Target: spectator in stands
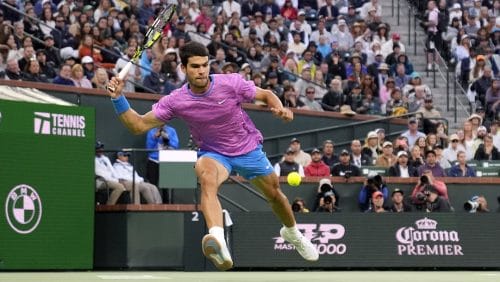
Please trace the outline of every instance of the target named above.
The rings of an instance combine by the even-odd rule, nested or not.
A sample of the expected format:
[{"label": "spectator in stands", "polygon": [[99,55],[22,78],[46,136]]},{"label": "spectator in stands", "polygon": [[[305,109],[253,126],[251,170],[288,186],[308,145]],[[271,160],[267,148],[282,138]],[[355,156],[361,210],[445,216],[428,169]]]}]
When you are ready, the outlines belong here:
[{"label": "spectator in stands", "polygon": [[496,118],[497,118],[500,111],[500,76],[496,76],[491,86],[486,92],[486,96],[485,98],[486,100],[487,116],[492,116]]},{"label": "spectator in stands", "polygon": [[117,153],[117,159],[113,165],[117,178],[126,180],[132,183],[135,183],[134,188],[134,204],[140,204],[140,198],[139,194],[142,195],[148,204],[162,204],[162,199],[157,187],[152,184],[145,182],[143,178],[139,175],[130,162],[129,164],[129,159],[130,153],[122,151]]},{"label": "spectator in stands", "polygon": [[244,17],[250,18],[251,17],[258,11],[260,11],[260,6],[258,2],[254,0],[248,0],[246,1],[242,1],[241,8],[241,16]]},{"label": "spectator in stands", "polygon": [[25,46],[23,52],[23,56],[22,58],[18,60],[19,68],[22,70],[26,70],[26,67],[31,59],[35,58],[35,52],[33,46]]},{"label": "spectator in stands", "polygon": [[424,174],[427,171],[432,171],[433,176],[438,177],[442,177],[446,176],[444,169],[443,169],[438,161],[436,156],[436,152],[434,150],[430,150],[426,152],[425,153],[426,159],[424,165],[420,166],[418,170],[420,176]]},{"label": "spectator in stands", "polygon": [[[374,77],[377,88],[378,93],[380,92],[380,88],[383,87],[388,80],[389,78],[389,73],[388,75],[389,68],[387,64],[383,62],[383,57],[379,52],[375,57],[375,61],[373,64],[368,67],[368,73],[372,75]],[[383,101],[386,102],[386,100]]]},{"label": "spectator in stands", "polygon": [[337,163],[332,167],[331,171],[331,175],[334,176],[342,176],[348,178],[352,176],[358,176],[362,175],[360,169],[356,166],[350,163],[350,152],[344,149],[340,154],[339,161],[339,163]]},{"label": "spectator in stands", "polygon": [[87,79],[92,80],[92,79],[95,75],[95,68],[93,60],[90,56],[84,56],[81,61],[83,69],[84,75]]},{"label": "spectator in stands", "polygon": [[311,161],[308,165],[304,167],[304,172],[305,176],[309,176],[316,177],[320,176],[322,177],[326,177],[330,176],[330,167],[323,162],[322,160],[322,156],[321,152],[318,148],[314,148],[311,152]]},{"label": "spectator in stands", "polygon": [[[475,153],[474,142],[476,131],[472,131],[472,124],[469,117],[469,120],[465,121],[463,127],[463,137],[461,141],[463,146],[464,146],[467,158],[467,160],[469,160],[473,159]],[[460,139],[460,135],[459,133],[459,137]]]},{"label": "spectator in stands", "polygon": [[474,160],[482,160],[487,161],[496,160],[500,160],[500,153],[498,149],[494,146],[493,141],[493,136],[490,134],[486,134],[484,137],[484,143],[479,145],[476,151],[474,156]]},{"label": "spectator in stands", "polygon": [[418,145],[413,145],[411,148],[409,159],[409,165],[414,167],[418,170],[424,163],[423,155],[424,153]]},{"label": "spectator in stands", "polygon": [[111,32],[105,32],[102,36],[102,40],[103,48],[101,52],[103,56],[103,58],[102,62],[105,63],[116,64],[117,60],[121,58],[121,53],[115,46],[114,48],[115,40]]},{"label": "spectator in stands", "polygon": [[163,126],[149,130],[146,137],[146,149],[155,150],[148,153],[147,169],[146,173],[146,177],[148,181],[158,187],[159,173],[159,150],[172,150],[179,149],[179,139],[176,130],[172,127],[167,125],[163,125]]},{"label": "spectator in stands", "polygon": [[354,82],[351,84],[350,91],[346,96],[345,101],[345,105],[349,106],[354,112],[357,112],[358,108],[360,108],[363,106],[362,101],[363,97],[361,94],[362,88],[361,90],[361,86],[358,82]]},{"label": "spectator in stands", "polygon": [[304,171],[304,167],[295,160],[295,151],[290,147],[286,150],[285,154],[280,162],[276,163],[274,167],[275,173],[279,176],[286,176],[290,173],[293,172],[297,172],[302,177],[306,176],[305,175]]},{"label": "spectator in stands", "polygon": [[322,157],[322,161],[331,168],[335,164],[339,161],[339,157],[335,155],[334,148],[334,142],[331,140],[325,140],[323,143],[322,151],[323,151]]},{"label": "spectator in stands", "polygon": [[164,78],[162,77],[161,70],[161,60],[159,59],[154,59],[151,66],[151,73],[144,78],[143,84],[145,88],[145,91],[151,93],[162,93],[165,82]]},{"label": "spectator in stands", "polygon": [[459,138],[457,134],[452,134],[449,139],[450,143],[448,147],[443,151],[443,159],[444,159],[450,163],[454,163],[457,159],[457,154],[460,152],[465,152],[465,147],[459,142]]},{"label": "spectator in stands", "polygon": [[306,205],[305,201],[302,198],[298,197],[296,198],[295,198],[291,206],[293,212],[305,213],[309,213],[310,212]]},{"label": "spectator in stands", "polygon": [[390,211],[398,213],[403,212],[412,212],[413,210],[412,206],[407,203],[404,198],[404,193],[401,189],[397,188],[392,192],[391,196],[392,204],[389,208]]},{"label": "spectator in stands", "polygon": [[392,166],[397,162],[397,158],[396,157],[393,153],[393,145],[391,142],[387,141],[383,143],[382,148],[382,154],[378,156],[375,166],[385,167],[388,168]]},{"label": "spectator in stands", "polygon": [[45,48],[45,52],[47,59],[46,58],[47,62],[48,63],[52,62],[54,65],[54,67],[60,67],[61,65],[61,58],[58,51],[57,49],[56,51],[54,37],[51,35],[45,35],[44,40]]},{"label": "spectator in stands", "polygon": [[487,65],[483,68],[483,72],[481,76],[476,80],[472,83],[470,87],[471,91],[475,91],[476,95],[476,101],[480,101],[480,105],[486,105],[486,93],[487,91],[491,86],[493,82],[492,75],[492,70],[491,66]]},{"label": "spectator in stands", "polygon": [[[84,35],[82,40],[81,41],[78,49],[79,57],[82,58],[86,56],[88,56],[92,58],[95,62],[99,63],[103,62],[103,57],[101,53],[99,52],[94,52],[94,40],[92,36],[93,35],[88,34]],[[105,56],[109,55],[106,53],[104,53],[104,57]]]},{"label": "spectator in stands", "polygon": [[382,150],[380,147],[378,140],[378,136],[376,132],[372,131],[369,131],[367,135],[362,151],[362,153],[368,156],[372,159],[374,165],[378,157],[382,152]]},{"label": "spectator in stands", "polygon": [[282,103],[285,107],[294,108],[298,108],[303,106],[304,105],[300,99],[299,99],[294,87],[291,85],[286,85],[284,88],[282,97],[280,99]]},{"label": "spectator in stands", "polygon": [[476,171],[466,163],[466,155],[464,151],[459,151],[456,156],[458,163],[452,166],[448,172],[448,176],[453,177],[476,177]]},{"label": "spectator in stands", "polygon": [[[394,48],[397,46],[399,48],[398,52],[402,52],[405,53],[406,51],[404,45],[400,40],[400,34],[398,33],[393,33],[391,37],[391,40],[389,40],[383,44],[382,43],[382,47],[381,51],[384,57],[387,58],[390,53],[394,52]],[[389,64],[387,65],[393,65],[387,62],[387,61],[385,62]]]},{"label": "spectator in stands", "polygon": [[372,165],[372,161],[369,155],[363,154],[362,149],[361,142],[356,139],[351,141],[351,153],[350,160],[352,164],[358,167],[368,166]]},{"label": "spectator in stands", "polygon": [[314,99],[315,95],[315,88],[313,87],[307,87],[305,93],[306,93],[305,97],[306,95],[305,99],[303,99],[304,106],[301,108],[313,111],[323,111],[322,107],[320,103]]},{"label": "spectator in stands", "polygon": [[405,114],[408,112],[408,98],[407,98],[403,96],[399,87],[394,87],[396,88],[392,89],[391,96],[390,100],[387,102],[386,107],[386,115],[395,116],[397,116]]},{"label": "spectator in stands", "polygon": [[48,83],[48,81],[46,77],[43,73],[41,73],[39,62],[34,58],[32,58],[28,63],[25,68],[23,79],[27,81],[40,82]]},{"label": "spectator in stands", "polygon": [[55,17],[55,29],[51,31],[51,34],[55,42],[55,46],[59,47],[60,48],[69,47],[73,47],[75,44],[75,40],[71,33],[69,32],[64,17],[61,15],[59,15]]},{"label": "spectator in stands", "polygon": [[418,119],[414,118],[410,118],[408,121],[408,130],[403,133],[402,136],[406,137],[408,139],[408,143],[411,144],[415,144],[416,140],[420,137],[424,137],[424,139],[426,135],[418,130]]},{"label": "spectator in stands", "polygon": [[[387,104],[391,99],[391,94],[392,92],[395,88],[395,83],[394,78],[390,77],[386,77],[388,78],[385,81],[385,85],[382,85],[380,89],[379,90],[379,101],[381,109],[381,113],[385,115],[386,113],[387,115]],[[384,68],[386,67],[385,65]]]},{"label": "spectator in stands", "polygon": [[119,179],[119,178],[110,161],[108,157],[104,153],[104,144],[98,141],[97,140],[95,148],[96,151],[95,156],[95,174],[97,178],[96,181],[96,190],[107,189],[111,189],[112,191],[107,201],[107,204],[110,205],[116,204],[122,193],[126,191],[131,191],[132,187],[132,183],[123,179]]},{"label": "spectator in stands", "polygon": [[36,53],[36,57],[38,61],[40,69],[40,73],[48,79],[52,79],[57,75],[55,70],[54,67],[53,63],[47,63],[46,58],[47,60],[46,54],[44,49],[38,49]]},{"label": "spectator in stands", "polygon": [[423,119],[423,127],[424,133],[435,132],[436,132],[436,128],[440,118],[441,118],[441,113],[435,108],[433,104],[433,100],[432,96],[425,96],[424,101],[424,105],[419,108],[418,112],[422,113]]},{"label": "spectator in stands", "polygon": [[500,124],[500,120],[495,120],[491,125],[491,134],[493,138],[493,143],[494,145],[497,149],[500,148],[500,129],[499,131]]},{"label": "spectator in stands", "polygon": [[373,197],[374,193],[379,192],[385,200],[388,198],[389,191],[388,188],[380,175],[369,175],[364,182],[363,186],[358,196],[358,201],[361,211],[364,212],[369,210],[373,208],[371,198]]},{"label": "spectator in stands", "polygon": [[98,68],[96,71],[94,76],[91,81],[92,82],[92,86],[93,88],[106,90],[107,89],[107,85],[109,81],[109,78],[107,73],[105,69],[103,68]]},{"label": "spectator in stands", "polygon": [[341,105],[342,106],[344,102],[344,96],[342,88],[342,83],[340,79],[334,78],[330,83],[330,88],[328,92],[323,96],[321,104],[322,104],[324,110],[327,111],[339,111]]},{"label": "spectator in stands", "polygon": [[75,64],[71,69],[71,79],[76,87],[88,88],[92,88],[92,84],[84,75],[83,67],[79,64]]},{"label": "spectator in stands", "polygon": [[370,208],[364,211],[364,212],[371,213],[384,213],[388,211],[385,207],[384,204],[385,199],[383,193],[379,191],[375,191],[372,195],[370,200],[371,202]]},{"label": "spectator in stands", "polygon": [[311,161],[311,156],[307,153],[302,150],[300,140],[296,138],[292,138],[290,142],[290,148],[293,150],[294,154],[294,160],[298,163],[304,167],[308,165]]},{"label": "spectator in stands", "polygon": [[22,80],[24,76],[24,73],[20,70],[19,65],[17,59],[13,58],[12,59],[8,59],[7,62],[5,72],[5,79],[12,80]]},{"label": "spectator in stands", "polygon": [[488,134],[487,128],[483,126],[479,126],[476,131],[476,136],[474,139],[473,147],[473,151],[476,152],[478,147],[485,142],[483,142],[485,136]]},{"label": "spectator in stands", "polygon": [[397,63],[395,69],[396,70],[394,74],[395,82],[397,88],[398,86],[401,90],[402,89],[410,82],[411,78],[411,76],[407,75],[406,72],[406,68],[404,64],[402,63]]},{"label": "spectator in stands", "polygon": [[444,170],[451,168],[451,164],[443,156],[443,147],[441,144],[437,144],[431,149],[435,151],[436,155],[436,160]]},{"label": "spectator in stands", "polygon": [[54,78],[53,83],[56,84],[71,86],[76,86],[71,78],[71,74],[72,70],[71,71],[71,66],[67,64],[64,64],[61,68],[59,72],[59,75]]},{"label": "spectator in stands", "polygon": [[413,177],[417,177],[418,173],[417,169],[407,163],[409,159],[406,151],[399,151],[397,155],[397,163],[390,167],[388,173],[389,176],[399,177],[404,178]]}]

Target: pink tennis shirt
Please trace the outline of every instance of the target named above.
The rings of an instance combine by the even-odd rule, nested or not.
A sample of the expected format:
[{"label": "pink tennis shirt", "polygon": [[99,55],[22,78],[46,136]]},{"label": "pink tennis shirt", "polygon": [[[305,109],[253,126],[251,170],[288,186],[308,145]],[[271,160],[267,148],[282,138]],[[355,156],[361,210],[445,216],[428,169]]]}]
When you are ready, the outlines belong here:
[{"label": "pink tennis shirt", "polygon": [[152,106],[152,111],[159,120],[166,122],[176,117],[185,121],[188,125],[194,140],[201,150],[214,152],[229,156],[235,156],[242,155],[254,150],[263,140],[262,134],[257,129],[247,114],[242,108],[241,104],[245,102],[253,102],[256,95],[256,88],[253,81],[246,81],[238,74],[213,74],[211,78],[210,88],[204,94],[193,94],[186,83],[180,88],[175,90],[169,95],[162,98]]}]

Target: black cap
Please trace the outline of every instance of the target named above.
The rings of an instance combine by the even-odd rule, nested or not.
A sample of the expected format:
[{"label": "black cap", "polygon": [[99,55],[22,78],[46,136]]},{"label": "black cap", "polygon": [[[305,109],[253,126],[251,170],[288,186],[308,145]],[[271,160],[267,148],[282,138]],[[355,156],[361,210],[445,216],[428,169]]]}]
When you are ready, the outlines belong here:
[{"label": "black cap", "polygon": [[321,152],[318,148],[314,148],[311,152],[311,154],[317,153],[321,153]]},{"label": "black cap", "polygon": [[36,50],[36,53],[37,55],[41,53],[46,54],[45,50],[43,49],[40,49]]},{"label": "black cap", "polygon": [[103,143],[100,141],[96,141],[95,148],[96,149],[103,149],[104,147],[104,143]]},{"label": "black cap", "polygon": [[299,139],[295,138],[292,138],[290,142],[291,143],[297,142],[300,143]]},{"label": "black cap", "polygon": [[341,155],[350,155],[349,151],[345,149],[343,149],[340,154]]},{"label": "black cap", "polygon": [[117,156],[130,156],[130,152],[120,151],[121,152],[117,152]]},{"label": "black cap", "polygon": [[395,189],[394,190],[391,195],[393,196],[395,193],[399,193],[404,196],[404,193],[401,189],[397,188]]},{"label": "black cap", "polygon": [[436,145],[435,144],[433,148],[434,150],[437,149],[441,149],[442,151],[443,147],[441,144],[437,144]]},{"label": "black cap", "polygon": [[430,153],[434,155],[435,156],[436,156],[436,152],[433,150],[428,150],[425,152],[425,156],[429,156],[427,155],[430,154]]},{"label": "black cap", "polygon": [[44,40],[46,40],[50,38],[51,39],[53,39],[53,36],[49,34],[44,36]]},{"label": "black cap", "polygon": [[476,108],[476,113],[479,112],[485,112],[485,110],[483,106],[482,105],[478,105]]}]

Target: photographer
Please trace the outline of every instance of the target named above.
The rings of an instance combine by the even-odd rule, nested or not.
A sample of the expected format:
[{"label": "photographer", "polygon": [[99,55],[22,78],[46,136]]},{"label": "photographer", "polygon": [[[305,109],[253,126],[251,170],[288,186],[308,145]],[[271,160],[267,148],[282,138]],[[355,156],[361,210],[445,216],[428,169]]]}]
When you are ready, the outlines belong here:
[{"label": "photographer", "polygon": [[369,209],[364,212],[371,213],[383,213],[387,212],[387,210],[384,206],[385,199],[383,193],[379,191],[375,191],[371,196],[371,204]]},{"label": "photographer", "polygon": [[452,209],[448,200],[441,196],[439,196],[439,192],[434,185],[427,184],[429,185],[425,185],[425,189],[423,191],[424,198],[425,211],[428,212],[452,212]]},{"label": "photographer", "polygon": [[487,202],[484,196],[483,195],[479,196],[474,196],[468,201],[464,203],[464,210],[470,213],[476,213],[476,212],[480,213],[484,213],[491,212],[489,211]]},{"label": "photographer", "polygon": [[419,180],[417,184],[413,190],[411,195],[412,203],[418,208],[416,209],[421,209],[423,204],[425,203],[425,198],[427,197],[423,193],[428,185],[432,185],[437,191],[439,196],[443,197],[446,200],[448,200],[447,186],[444,182],[434,179],[433,175],[431,170],[425,170]]},{"label": "photographer", "polygon": [[309,209],[307,209],[305,201],[301,198],[295,198],[295,199],[292,204],[292,210],[293,212],[304,213],[308,213],[310,212]]},{"label": "photographer", "polygon": [[330,197],[334,198],[333,204],[338,212],[339,210],[338,206],[340,200],[339,196],[337,192],[334,188],[330,179],[328,178],[324,178],[319,181],[316,198],[314,207],[314,211],[319,211],[320,207],[323,206],[325,197]]},{"label": "photographer", "polygon": [[[146,139],[146,148],[153,150],[170,150],[179,148],[179,141],[178,136],[175,129],[165,124],[164,126],[152,129],[148,131]],[[148,153],[148,158],[146,176],[150,183],[158,186],[159,152],[157,151],[152,151]]]},{"label": "photographer", "polygon": [[336,199],[334,195],[329,195],[331,196],[326,196],[321,199],[320,203],[320,207],[318,208],[317,212],[327,212],[329,213],[338,212],[340,211],[335,204],[336,204]]},{"label": "photographer", "polygon": [[369,176],[365,181],[363,186],[359,194],[358,199],[360,209],[363,213],[371,208],[370,202],[371,204],[371,198],[373,194],[378,191],[382,193],[385,201],[388,197],[389,192],[388,188],[379,174],[374,176]]}]

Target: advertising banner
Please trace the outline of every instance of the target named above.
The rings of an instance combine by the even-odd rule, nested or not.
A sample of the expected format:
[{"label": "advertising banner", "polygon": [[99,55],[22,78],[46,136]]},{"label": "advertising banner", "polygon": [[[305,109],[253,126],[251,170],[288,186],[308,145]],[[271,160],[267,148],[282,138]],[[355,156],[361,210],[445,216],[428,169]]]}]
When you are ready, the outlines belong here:
[{"label": "advertising banner", "polygon": [[60,106],[0,100],[0,270],[23,269],[91,269],[93,260],[94,176],[95,112],[92,108]]},{"label": "advertising banner", "polygon": [[497,241],[500,235],[499,214],[438,214],[434,213],[378,214],[331,214],[313,213],[297,216],[298,226],[301,232],[315,244],[320,254],[319,262],[308,262],[302,259],[293,246],[282,239],[279,234],[280,225],[271,213],[262,212],[260,213],[234,213],[234,218],[232,250],[236,267],[408,267],[500,267],[500,247]]}]

